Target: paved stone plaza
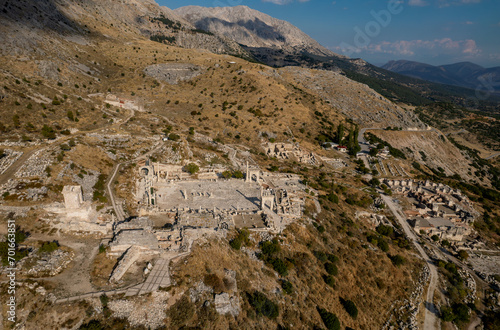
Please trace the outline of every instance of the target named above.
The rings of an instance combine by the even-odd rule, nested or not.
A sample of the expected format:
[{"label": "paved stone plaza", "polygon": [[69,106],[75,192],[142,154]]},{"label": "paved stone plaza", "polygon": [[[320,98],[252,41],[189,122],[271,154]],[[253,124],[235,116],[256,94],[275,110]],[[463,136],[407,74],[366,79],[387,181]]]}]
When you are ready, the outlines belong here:
[{"label": "paved stone plaza", "polygon": [[216,181],[192,181],[169,183],[159,183],[155,184],[157,200],[157,206],[161,209],[168,210],[189,208],[187,209],[205,209],[212,210],[215,208],[228,211],[235,210],[241,210],[256,211],[260,209],[260,185],[254,182],[246,183],[242,180],[235,179]]}]

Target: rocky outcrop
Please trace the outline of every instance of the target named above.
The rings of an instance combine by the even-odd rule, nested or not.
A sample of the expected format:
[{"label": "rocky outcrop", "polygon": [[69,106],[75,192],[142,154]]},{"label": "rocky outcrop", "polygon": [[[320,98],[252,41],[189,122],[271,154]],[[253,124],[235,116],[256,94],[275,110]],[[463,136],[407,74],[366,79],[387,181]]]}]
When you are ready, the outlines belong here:
[{"label": "rocky outcrop", "polygon": [[147,75],[171,84],[176,84],[180,81],[184,81],[189,80],[203,73],[203,69],[198,66],[189,63],[185,64],[177,63],[171,64],[157,64],[146,67],[144,71]]},{"label": "rocky outcrop", "polygon": [[274,18],[270,16],[245,6],[226,7],[208,8],[196,6],[186,6],[174,10],[174,12],[188,21],[199,29],[201,29],[222,35],[239,43],[248,47],[257,48],[271,48],[280,49],[294,53],[305,52],[322,56],[338,56],[324,47],[299,29],[288,22]]},{"label": "rocky outcrop", "polygon": [[235,317],[238,316],[241,311],[240,303],[239,301],[239,297],[235,295],[232,296],[228,293],[224,292],[215,296],[215,308],[218,313],[222,315],[231,315]]}]

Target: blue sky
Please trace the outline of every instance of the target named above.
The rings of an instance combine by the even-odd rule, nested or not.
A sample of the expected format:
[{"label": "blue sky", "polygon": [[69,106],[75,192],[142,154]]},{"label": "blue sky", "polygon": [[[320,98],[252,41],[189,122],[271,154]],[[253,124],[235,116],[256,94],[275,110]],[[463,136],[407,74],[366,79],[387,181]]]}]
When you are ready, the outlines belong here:
[{"label": "blue sky", "polygon": [[167,0],[155,0],[160,4],[173,9],[188,5],[197,5],[211,7],[245,5],[280,19],[287,20],[301,29],[326,47],[340,54],[345,54],[355,58],[360,57],[374,64],[383,64],[390,60],[404,59],[438,65],[469,61],[488,67],[500,66],[500,0],[331,0]]}]

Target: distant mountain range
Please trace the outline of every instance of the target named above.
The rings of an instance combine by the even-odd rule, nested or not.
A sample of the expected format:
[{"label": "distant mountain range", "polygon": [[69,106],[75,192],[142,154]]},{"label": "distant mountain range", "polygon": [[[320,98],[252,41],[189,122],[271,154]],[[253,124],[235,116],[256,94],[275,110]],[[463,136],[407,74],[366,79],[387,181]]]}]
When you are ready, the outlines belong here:
[{"label": "distant mountain range", "polygon": [[500,91],[500,67],[486,68],[470,62],[463,62],[447,65],[435,66],[418,62],[402,60],[391,61],[381,67],[393,72],[420,79],[443,84],[459,86],[475,89],[478,87],[483,90],[490,90]]},{"label": "distant mountain range", "polygon": [[[454,78],[449,78],[445,75],[439,79],[428,79],[415,74],[400,73],[397,68],[401,61],[395,62],[394,69],[374,66],[361,59],[351,59],[328,50],[294,25],[245,6],[207,8],[196,6],[186,6],[174,10],[173,13],[199,30],[208,32],[238,43],[244,51],[251,55],[256,61],[275,67],[298,66],[331,71],[342,72],[350,78],[366,84],[384,96],[398,102],[421,104],[438,101],[463,103],[466,98],[475,97],[474,89],[489,70],[472,64],[470,68],[450,66],[448,75]],[[500,97],[490,96],[488,102],[497,102]],[[496,72],[493,76],[494,81],[498,81]],[[428,72],[440,70],[431,70],[432,66],[429,66]],[[474,79],[467,78],[474,73]],[[496,103],[492,103],[493,108],[497,108]]]}]

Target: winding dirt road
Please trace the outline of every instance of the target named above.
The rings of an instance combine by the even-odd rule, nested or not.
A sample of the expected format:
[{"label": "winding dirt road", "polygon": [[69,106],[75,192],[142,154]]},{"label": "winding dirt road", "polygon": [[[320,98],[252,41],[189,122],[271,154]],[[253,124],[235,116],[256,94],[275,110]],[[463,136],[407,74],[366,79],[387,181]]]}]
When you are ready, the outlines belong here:
[{"label": "winding dirt road", "polygon": [[438,275],[437,268],[433,263],[420,244],[418,244],[416,235],[410,227],[406,220],[406,218],[400,209],[400,207],[395,204],[390,196],[380,195],[396,218],[399,222],[408,238],[412,241],[417,250],[429,267],[430,273],[430,282],[427,290],[427,294],[425,304],[424,324],[423,329],[427,330],[430,329],[440,329],[440,323],[438,317],[438,311],[433,302],[434,293],[437,287],[438,281]]}]

